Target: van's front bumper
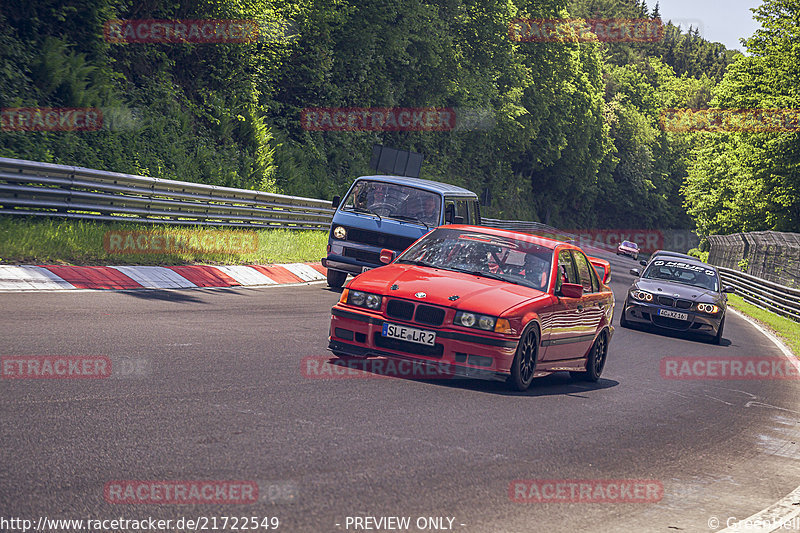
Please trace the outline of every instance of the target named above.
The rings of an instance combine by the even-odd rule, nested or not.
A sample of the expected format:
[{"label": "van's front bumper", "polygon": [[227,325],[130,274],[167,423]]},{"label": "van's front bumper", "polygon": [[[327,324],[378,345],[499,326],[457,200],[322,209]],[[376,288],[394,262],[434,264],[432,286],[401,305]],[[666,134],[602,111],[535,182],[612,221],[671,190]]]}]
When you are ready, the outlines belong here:
[{"label": "van's front bumper", "polygon": [[333,259],[328,257],[321,259],[321,263],[325,268],[349,273],[355,275],[359,274],[367,270],[381,266],[383,264],[371,264],[359,263],[354,260],[352,263],[346,261],[350,260],[344,257]]}]

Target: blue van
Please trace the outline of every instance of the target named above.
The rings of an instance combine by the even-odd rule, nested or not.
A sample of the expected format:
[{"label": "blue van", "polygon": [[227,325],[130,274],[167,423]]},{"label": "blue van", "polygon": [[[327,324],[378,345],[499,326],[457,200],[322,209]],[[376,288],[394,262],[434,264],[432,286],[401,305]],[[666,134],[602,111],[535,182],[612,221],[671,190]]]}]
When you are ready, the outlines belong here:
[{"label": "blue van", "polygon": [[453,185],[416,178],[379,175],[375,176],[363,176],[356,179],[342,201],[338,196],[333,198],[333,205],[336,209],[332,220],[327,249],[327,257],[321,260],[327,271],[327,282],[330,287],[338,288],[343,285],[348,274],[356,275],[369,269],[382,266],[381,249],[393,250],[395,256],[432,229],[443,224],[480,224],[481,219],[478,198],[474,192]]}]

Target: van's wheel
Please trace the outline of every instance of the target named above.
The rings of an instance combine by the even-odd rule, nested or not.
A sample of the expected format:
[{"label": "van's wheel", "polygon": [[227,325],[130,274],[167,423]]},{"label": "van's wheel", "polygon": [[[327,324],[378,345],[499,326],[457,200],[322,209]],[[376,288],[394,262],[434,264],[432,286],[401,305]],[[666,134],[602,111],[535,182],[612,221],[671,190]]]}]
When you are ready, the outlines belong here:
[{"label": "van's wheel", "polygon": [[343,285],[347,277],[347,273],[335,270],[329,268],[326,273],[327,283],[331,288],[341,288]]},{"label": "van's wheel", "polygon": [[534,325],[526,329],[520,339],[514,359],[511,365],[511,373],[507,382],[512,388],[521,391],[527,390],[533,379],[538,356],[539,338],[538,328]]},{"label": "van's wheel", "polygon": [[608,349],[608,342],[606,332],[602,331],[598,336],[593,345],[590,351],[586,366],[586,371],[580,372],[570,372],[570,376],[574,379],[583,381],[596,382],[598,381],[603,370],[606,361]]}]

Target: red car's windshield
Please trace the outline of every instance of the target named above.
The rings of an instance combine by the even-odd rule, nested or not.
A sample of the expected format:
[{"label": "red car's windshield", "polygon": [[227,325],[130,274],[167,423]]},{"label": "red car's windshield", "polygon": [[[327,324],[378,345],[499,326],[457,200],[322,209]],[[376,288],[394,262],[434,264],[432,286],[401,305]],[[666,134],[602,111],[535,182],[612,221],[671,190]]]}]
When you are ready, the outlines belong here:
[{"label": "red car's windshield", "polygon": [[498,279],[546,291],[550,276],[553,253],[551,249],[531,243],[515,239],[490,235],[471,230],[458,230],[440,227],[424,237],[399,257],[397,263],[409,263],[449,270],[469,273]]}]

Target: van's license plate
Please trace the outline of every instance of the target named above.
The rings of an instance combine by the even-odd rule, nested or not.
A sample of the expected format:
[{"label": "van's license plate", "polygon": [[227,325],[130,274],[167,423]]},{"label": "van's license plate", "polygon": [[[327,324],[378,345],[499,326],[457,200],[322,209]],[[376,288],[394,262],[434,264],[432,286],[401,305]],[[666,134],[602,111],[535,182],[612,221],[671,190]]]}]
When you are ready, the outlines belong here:
[{"label": "van's license plate", "polygon": [[658,315],[661,316],[682,320],[688,320],[688,314],[673,311],[664,309],[659,309]]},{"label": "van's license plate", "polygon": [[395,324],[384,323],[382,329],[382,336],[430,346],[435,346],[435,341],[436,333],[434,332],[407,327]]}]

